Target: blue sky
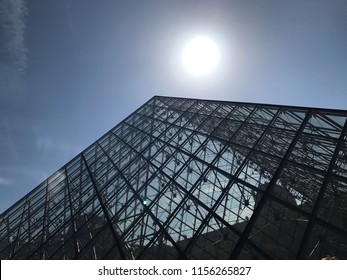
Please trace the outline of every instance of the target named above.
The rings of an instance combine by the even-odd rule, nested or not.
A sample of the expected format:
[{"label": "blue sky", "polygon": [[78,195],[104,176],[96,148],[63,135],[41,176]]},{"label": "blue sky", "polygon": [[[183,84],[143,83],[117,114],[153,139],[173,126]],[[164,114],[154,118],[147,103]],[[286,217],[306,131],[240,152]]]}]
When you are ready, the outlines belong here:
[{"label": "blue sky", "polygon": [[[347,109],[347,1],[343,0],[228,0],[224,1],[196,0],[173,1],[165,0],[112,1],[108,0],[36,0],[32,1],[16,0],[0,0],[0,213],[6,209],[154,95],[161,95],[331,108]],[[221,52],[221,63],[214,73],[206,77],[190,77],[181,66],[180,55],[185,43],[197,35],[209,36],[217,43]]]}]

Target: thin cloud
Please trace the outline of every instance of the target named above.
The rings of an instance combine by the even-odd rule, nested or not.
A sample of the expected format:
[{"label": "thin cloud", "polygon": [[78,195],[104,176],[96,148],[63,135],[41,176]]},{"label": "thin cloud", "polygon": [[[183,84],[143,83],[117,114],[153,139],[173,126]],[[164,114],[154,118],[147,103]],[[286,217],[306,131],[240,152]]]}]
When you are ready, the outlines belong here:
[{"label": "thin cloud", "polygon": [[72,154],[77,153],[77,150],[67,143],[62,141],[57,141],[52,138],[48,136],[44,137],[38,137],[36,141],[36,146],[38,150],[41,154],[46,155],[50,153],[58,153],[61,155],[67,156]]},{"label": "thin cloud", "polygon": [[27,52],[28,52],[25,41],[26,17],[28,13],[27,5],[25,0],[0,0],[0,53],[2,57],[3,63],[13,65],[17,72],[24,72],[27,67]]},{"label": "thin cloud", "polygon": [[13,130],[8,119],[5,117],[0,120],[0,129],[2,132],[0,135],[0,147],[5,150],[9,152],[13,157],[18,157],[18,150],[17,150],[13,135]]},{"label": "thin cloud", "polygon": [[0,177],[0,187],[7,186],[8,186],[12,183],[11,182],[10,180],[3,177]]}]

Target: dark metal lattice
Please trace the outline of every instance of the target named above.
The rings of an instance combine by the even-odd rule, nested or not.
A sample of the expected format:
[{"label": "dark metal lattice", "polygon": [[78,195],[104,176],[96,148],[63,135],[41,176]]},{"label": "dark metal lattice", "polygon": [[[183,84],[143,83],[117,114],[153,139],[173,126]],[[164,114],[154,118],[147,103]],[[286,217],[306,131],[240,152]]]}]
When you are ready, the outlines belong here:
[{"label": "dark metal lattice", "polygon": [[155,96],[127,118],[81,153],[6,211],[0,215],[0,259],[250,259],[319,259],[327,255],[347,260],[347,111],[231,102],[198,100]]}]

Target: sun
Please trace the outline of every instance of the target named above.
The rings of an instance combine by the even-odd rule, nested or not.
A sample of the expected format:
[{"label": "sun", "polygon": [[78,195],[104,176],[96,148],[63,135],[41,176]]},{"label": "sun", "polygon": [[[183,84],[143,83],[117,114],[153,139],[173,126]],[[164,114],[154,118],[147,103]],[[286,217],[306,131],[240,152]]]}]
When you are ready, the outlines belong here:
[{"label": "sun", "polygon": [[214,41],[207,37],[199,36],[201,37],[196,37],[190,40],[183,50],[182,55],[182,62],[186,70],[191,74],[195,76],[204,76],[209,74],[215,69],[219,62],[220,56],[219,50],[217,46]]}]

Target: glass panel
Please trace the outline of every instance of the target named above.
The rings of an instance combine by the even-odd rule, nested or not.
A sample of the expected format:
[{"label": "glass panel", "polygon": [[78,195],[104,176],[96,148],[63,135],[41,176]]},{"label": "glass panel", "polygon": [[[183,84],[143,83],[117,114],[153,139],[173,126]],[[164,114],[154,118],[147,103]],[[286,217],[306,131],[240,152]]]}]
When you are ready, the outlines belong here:
[{"label": "glass panel", "polygon": [[272,200],[268,200],[265,204],[249,236],[249,240],[266,252],[275,259],[295,259],[304,233],[308,222],[307,218],[295,212]]},{"label": "glass panel", "polygon": [[314,206],[319,193],[320,188],[323,183],[325,174],[324,173],[304,168],[304,166],[296,166],[295,164],[289,163],[283,169],[280,176],[275,185],[271,193],[277,197],[287,202],[308,212],[311,212]]},{"label": "glass panel", "polygon": [[194,243],[194,245],[191,249],[188,254],[188,259],[227,259],[230,257],[230,253],[234,247],[238,239],[238,235],[237,235],[227,227],[223,226],[221,222],[213,218],[212,218],[207,225],[204,230],[198,237]]},{"label": "glass panel", "polygon": [[339,181],[336,177],[330,179],[330,181],[325,190],[319,209],[317,216],[321,219],[343,230],[345,230],[347,235],[347,182],[343,181]]},{"label": "glass panel", "polygon": [[331,257],[343,260],[347,260],[347,234],[340,234],[320,225],[314,225],[313,229],[309,239],[305,247],[303,258],[306,259],[320,259],[328,257],[332,258]]}]

